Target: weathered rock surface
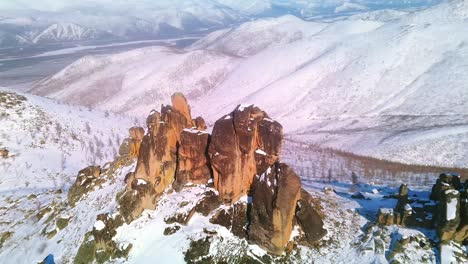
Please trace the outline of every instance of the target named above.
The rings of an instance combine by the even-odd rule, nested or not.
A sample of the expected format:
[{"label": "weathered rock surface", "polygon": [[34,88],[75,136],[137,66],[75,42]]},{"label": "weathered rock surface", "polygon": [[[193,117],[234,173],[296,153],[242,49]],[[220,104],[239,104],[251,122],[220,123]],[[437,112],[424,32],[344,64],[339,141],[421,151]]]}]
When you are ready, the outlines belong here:
[{"label": "weathered rock surface", "polygon": [[201,117],[200,116],[195,119],[194,120],[194,127],[198,130],[203,131],[207,129],[207,126],[205,120]]},{"label": "weathered rock surface", "polygon": [[[155,210],[157,199],[167,188],[171,186],[175,179],[178,162],[177,154],[180,141],[181,134],[184,129],[192,127],[193,121],[190,116],[190,109],[185,98],[182,94],[175,94],[171,97],[173,106],[162,105],[161,109],[161,113],[153,110],[147,118],[148,134],[143,137],[139,152],[137,164],[132,183],[127,186],[127,191],[120,198],[119,203],[121,207],[121,211],[126,221],[131,221],[140,215],[144,209],[150,209]],[[141,130],[133,130],[135,138],[141,136]]]},{"label": "weathered rock surface", "polygon": [[149,183],[144,180],[134,178],[128,186],[127,184],[127,188],[124,192],[119,198],[120,212],[124,219],[128,224],[134,220],[138,218],[145,209],[155,209],[157,201],[157,199],[159,196],[154,189]]},{"label": "weathered rock surface", "polygon": [[437,232],[442,242],[443,241],[448,241],[453,239],[461,221],[460,216],[460,195],[459,191],[453,190],[447,190],[442,194],[437,210],[437,223],[436,221],[437,228]]},{"label": "weathered rock surface", "polygon": [[119,155],[122,156],[127,156],[138,157],[141,144],[142,141],[144,136],[144,129],[140,127],[133,127],[129,129],[129,138],[125,139],[124,140],[119,149]]},{"label": "weathered rock surface", "polygon": [[9,156],[9,152],[8,149],[4,148],[1,148],[0,151],[0,157],[5,158],[7,158]]},{"label": "weathered rock surface", "polygon": [[279,160],[280,153],[283,134],[282,126],[277,122],[271,120],[265,112],[254,106],[243,107],[239,106],[231,113],[221,118],[215,123],[209,150],[210,159],[212,164],[215,188],[219,191],[221,199],[226,203],[231,204],[237,201],[241,196],[246,195],[253,181],[255,175],[263,173],[268,167]]},{"label": "weathered rock surface", "polygon": [[210,220],[211,223],[220,225],[225,227],[229,230],[235,235],[241,238],[248,238],[248,215],[247,211],[248,209],[248,205],[244,203],[239,202],[234,204],[226,209],[222,209],[215,213]]},{"label": "weathered rock surface", "polygon": [[387,225],[387,226],[395,224],[394,223],[394,210],[391,208],[380,208],[378,211],[377,221],[379,225]]},{"label": "weathered rock surface", "polygon": [[68,195],[68,199],[69,203],[73,206],[83,195],[93,190],[96,185],[104,181],[105,180],[101,179],[100,180],[101,170],[100,166],[91,166],[79,171],[76,181],[73,186],[69,190]]},{"label": "weathered rock surface", "polygon": [[[269,252],[279,255],[283,252],[290,238],[294,222],[293,223],[296,210],[296,205],[301,195],[301,185],[299,177],[285,164],[276,163],[259,177],[255,178],[252,188],[253,194],[253,202],[251,214],[251,221],[249,235],[250,240],[264,248]],[[300,219],[306,220],[305,216]]]},{"label": "weathered rock surface", "polygon": [[210,139],[209,133],[195,129],[184,129],[181,134],[178,152],[178,168],[176,174],[176,180],[175,185],[182,186],[188,183],[199,184],[206,184],[211,177],[210,167],[209,166],[207,150]]},{"label": "weathered rock surface", "polygon": [[310,244],[319,240],[328,233],[323,227],[324,224],[322,219],[316,210],[312,206],[311,197],[309,193],[303,189],[301,189],[301,197],[297,203],[295,216],[297,223],[303,231],[305,236],[305,240]]}]

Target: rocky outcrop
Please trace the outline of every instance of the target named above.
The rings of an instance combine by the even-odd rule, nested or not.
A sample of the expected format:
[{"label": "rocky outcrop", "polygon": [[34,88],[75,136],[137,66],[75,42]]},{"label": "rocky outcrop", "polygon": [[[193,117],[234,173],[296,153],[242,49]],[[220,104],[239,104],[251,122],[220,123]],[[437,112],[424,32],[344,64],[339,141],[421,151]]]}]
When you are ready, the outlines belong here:
[{"label": "rocky outcrop", "polygon": [[220,197],[225,203],[230,204],[234,203],[242,196],[246,195],[253,181],[255,175],[263,173],[268,167],[279,160],[281,145],[283,134],[282,126],[277,122],[270,119],[266,113],[254,106],[239,106],[231,113],[221,118],[215,123],[209,150],[210,159],[213,170],[214,182],[215,188],[220,192]]},{"label": "rocky outcrop", "polygon": [[206,184],[211,178],[211,173],[208,160],[207,150],[210,139],[209,133],[192,128],[193,129],[184,129],[181,134],[178,152],[178,168],[176,174],[176,179],[175,186],[182,186],[188,183],[199,184]]},{"label": "rocky outcrop", "polygon": [[124,192],[119,198],[120,212],[124,219],[128,224],[134,220],[138,218],[145,209],[155,209],[156,204],[158,196],[158,194],[150,184],[144,180],[132,178],[134,179],[129,183],[131,184],[127,184],[127,188]]},{"label": "rocky outcrop", "polygon": [[129,138],[125,139],[121,145],[119,149],[119,155],[121,156],[125,156],[138,157],[140,148],[144,135],[145,132],[143,128],[139,127],[133,127],[129,129]]},{"label": "rocky outcrop", "polygon": [[68,194],[68,201],[73,207],[79,199],[85,194],[93,190],[95,186],[100,184],[105,181],[101,177],[101,170],[100,166],[90,166],[78,172],[77,178],[73,186],[69,189]]},{"label": "rocky outcrop", "polygon": [[394,223],[394,210],[391,208],[379,208],[377,218],[377,223],[380,225],[387,225],[387,226],[395,224]]},{"label": "rocky outcrop", "polygon": [[[172,106],[162,106],[161,112],[152,111],[147,119],[148,133],[142,137],[135,173],[129,173],[125,178],[126,189],[118,195],[121,217],[128,223],[139,217],[145,208],[155,210],[159,195],[172,186],[176,191],[190,184],[209,184],[211,178],[216,191],[207,192],[202,200],[189,211],[171,216],[164,220],[169,224],[186,225],[196,212],[210,217],[210,222],[225,226],[235,235],[252,241],[271,253],[281,255],[290,241],[293,226],[297,223],[304,234],[306,242],[310,244],[320,239],[326,234],[321,217],[311,204],[309,194],[302,189],[299,177],[285,164],[279,163],[283,134],[283,128],[279,123],[270,119],[264,111],[254,106],[238,106],[234,111],[215,122],[212,135],[204,131],[207,127],[202,117],[192,120],[190,108],[182,94],[173,94],[172,99]],[[130,131],[132,138],[140,138],[142,129]],[[229,205],[218,209],[222,203]],[[167,230],[168,235],[175,230]],[[247,197],[247,202],[240,197]]]},{"label": "rocky outcrop", "polygon": [[446,190],[442,195],[438,204],[437,209],[437,232],[442,242],[443,241],[447,241],[453,239],[461,221],[460,216],[460,195],[459,191],[455,190]]},{"label": "rocky outcrop", "polygon": [[[256,243],[270,252],[278,255],[282,254],[290,238],[294,222],[293,222],[296,210],[296,205],[301,196],[301,185],[299,177],[285,164],[276,163],[260,176],[255,178],[252,188],[253,198],[249,236],[250,240]],[[300,214],[302,220],[307,220],[306,212],[304,215]]]},{"label": "rocky outcrop", "polygon": [[0,151],[0,157],[4,158],[8,158],[9,154],[9,153],[8,149],[4,148],[1,148]]},{"label": "rocky outcrop", "polygon": [[140,148],[136,169],[133,177],[132,184],[127,184],[127,190],[121,198],[119,202],[121,206],[122,214],[127,221],[131,221],[142,213],[144,209],[155,209],[157,199],[174,181],[178,164],[178,159],[177,154],[182,131],[187,128],[191,128],[194,122],[190,116],[190,109],[185,98],[182,94],[175,94],[171,97],[173,106],[163,105],[160,112],[152,111],[147,119],[148,133],[143,137]]}]

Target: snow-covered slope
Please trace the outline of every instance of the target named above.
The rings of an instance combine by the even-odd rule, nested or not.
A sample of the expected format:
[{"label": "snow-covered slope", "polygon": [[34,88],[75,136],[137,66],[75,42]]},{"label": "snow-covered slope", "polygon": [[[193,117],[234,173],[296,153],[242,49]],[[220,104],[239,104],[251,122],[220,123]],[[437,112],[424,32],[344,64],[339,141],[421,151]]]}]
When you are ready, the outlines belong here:
[{"label": "snow-covered slope", "polygon": [[[106,57],[85,58],[91,62],[79,62],[38,84],[30,91],[65,101],[91,105],[103,109],[136,113],[144,115],[157,104],[164,102],[159,95],[181,90],[187,94],[195,112],[204,116],[212,123],[220,112],[241,103],[256,103],[284,124],[288,134],[296,139],[311,141],[331,147],[399,161],[448,166],[465,166],[468,128],[466,118],[468,111],[465,104],[468,94],[466,73],[468,62],[468,39],[465,1],[451,1],[426,10],[404,14],[393,14],[391,19],[374,14],[361,19],[355,17],[330,23],[306,22],[289,16],[273,20],[260,20],[212,34],[199,42],[190,51],[155,52],[147,62],[130,53]],[[118,64],[105,62],[125,55],[128,59]],[[193,71],[186,71],[187,65],[198,65],[201,60],[206,67],[194,66]],[[164,70],[165,74],[155,74],[150,65]],[[109,82],[113,83],[112,90],[101,89]],[[254,37],[265,29],[266,38]],[[84,94],[100,100],[84,100]],[[236,55],[248,56],[243,58],[232,57]],[[150,101],[140,100],[151,97]]]},{"label": "snow-covered slope", "polygon": [[88,56],[81,59],[66,68],[57,74],[38,83],[34,89],[34,93],[60,99],[64,101],[77,103],[88,106],[111,110],[117,112],[124,112],[145,115],[150,110],[157,107],[176,90],[183,92],[191,98],[197,98],[204,95],[212,89],[218,86],[225,78],[226,74],[234,68],[240,59],[218,52],[201,50],[189,52],[167,47],[149,47],[119,54],[98,57]]},{"label": "snow-covered slope", "polygon": [[124,116],[96,111],[90,111],[82,108],[57,103],[51,100],[33,96],[16,94],[2,88],[0,92],[0,114],[1,118],[0,137],[0,148],[5,148],[9,151],[8,158],[0,160],[1,181],[0,192],[12,192],[23,189],[33,189],[37,190],[66,187],[73,181],[77,171],[91,164],[100,164],[113,160],[117,153],[122,140],[128,136],[128,129],[132,123],[132,119]]}]

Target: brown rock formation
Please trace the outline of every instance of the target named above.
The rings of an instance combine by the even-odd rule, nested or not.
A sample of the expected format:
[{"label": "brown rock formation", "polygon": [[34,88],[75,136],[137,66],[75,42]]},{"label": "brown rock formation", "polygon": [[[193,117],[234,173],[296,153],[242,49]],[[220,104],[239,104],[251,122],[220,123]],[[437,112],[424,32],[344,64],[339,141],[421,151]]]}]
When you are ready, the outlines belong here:
[{"label": "brown rock formation", "polygon": [[119,155],[122,156],[127,156],[138,157],[139,155],[140,146],[143,139],[144,133],[144,129],[140,127],[133,127],[129,129],[129,138],[125,139],[121,145],[119,149]]},{"label": "brown rock formation", "polygon": [[[191,128],[194,122],[190,116],[190,109],[185,98],[182,94],[177,93],[172,96],[172,106],[162,105],[160,113],[153,110],[147,118],[148,134],[143,137],[141,144],[136,168],[132,183],[122,197],[120,202],[122,213],[126,221],[130,221],[141,214],[144,209],[155,209],[158,196],[162,194],[174,181],[178,164],[178,159],[177,154],[182,132],[185,128]],[[192,168],[194,174],[201,178],[197,169],[200,168],[196,166]],[[134,135],[139,138],[141,130],[134,130]],[[134,184],[139,182],[145,182],[145,184]]]},{"label": "brown rock formation", "polygon": [[207,153],[208,143],[209,145],[210,135],[206,132],[201,131],[194,129],[186,129],[181,132],[180,141],[178,152],[178,169],[176,175],[176,180],[175,185],[182,186],[188,183],[201,184],[206,184],[211,177]]},{"label": "brown rock formation", "polygon": [[217,121],[214,126],[212,138],[209,150],[214,177],[214,182],[215,188],[219,191],[221,199],[226,203],[235,203],[241,196],[246,195],[253,181],[254,175],[262,173],[270,166],[279,159],[283,134],[281,124],[270,119],[265,112],[254,106],[245,107],[239,106],[230,114],[225,116]]},{"label": "brown rock formation", "polygon": [[283,252],[291,236],[297,201],[300,199],[301,189],[300,179],[287,165],[276,163],[263,174],[259,177],[256,177],[252,187],[253,193],[253,202],[251,214],[251,219],[249,235],[250,239],[271,253],[279,255]]},{"label": "brown rock formation", "polygon": [[8,158],[9,152],[6,148],[2,148],[1,150],[0,148],[0,157],[4,158]]},{"label": "brown rock formation", "polygon": [[192,121],[191,114],[191,110],[189,105],[185,97],[182,93],[176,93],[171,96],[171,100],[172,106],[174,109],[175,110],[182,114],[186,119]]}]

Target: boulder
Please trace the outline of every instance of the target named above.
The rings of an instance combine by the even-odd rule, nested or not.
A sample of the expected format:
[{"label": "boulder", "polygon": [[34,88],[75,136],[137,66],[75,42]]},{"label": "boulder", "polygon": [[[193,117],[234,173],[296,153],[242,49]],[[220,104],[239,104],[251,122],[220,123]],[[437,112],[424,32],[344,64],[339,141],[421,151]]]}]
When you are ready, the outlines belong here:
[{"label": "boulder", "polygon": [[176,178],[175,185],[182,186],[188,183],[199,184],[206,184],[211,178],[211,173],[208,160],[207,150],[210,138],[210,135],[206,132],[200,131],[193,128],[191,129],[184,129],[181,134],[178,152],[178,168],[176,174]]},{"label": "boulder", "polygon": [[133,179],[128,186],[127,184],[127,188],[124,192],[118,199],[120,213],[124,219],[127,224],[131,223],[134,220],[141,216],[142,212],[146,209],[155,209],[156,207],[157,199],[159,198],[159,194],[154,190],[153,186],[146,181],[142,179],[133,178]]},{"label": "boulder", "polygon": [[221,118],[215,123],[209,149],[209,154],[213,171],[214,183],[215,188],[219,191],[222,201],[228,204],[233,204],[242,196],[246,195],[253,181],[255,175],[263,173],[266,169],[279,160],[283,134],[282,126],[277,122],[270,119],[267,114],[257,107],[252,105],[247,107],[243,106],[239,106],[231,113]]},{"label": "boulder", "polygon": [[214,214],[210,220],[211,223],[220,225],[225,227],[238,237],[243,238],[248,238],[248,216],[247,212],[248,208],[248,204],[239,202],[234,204],[228,208],[224,208],[214,213]]},{"label": "boulder", "polygon": [[9,153],[8,149],[4,148],[3,148],[1,149],[0,150],[0,157],[4,158],[8,158],[9,154]]},{"label": "boulder", "polygon": [[378,211],[378,219],[377,221],[379,225],[383,225],[387,226],[395,224],[394,223],[394,212],[392,208],[380,208]]},{"label": "boulder", "polygon": [[450,189],[445,191],[441,197],[440,201],[437,207],[437,221],[436,219],[437,232],[439,236],[441,241],[448,241],[453,239],[458,228],[461,222],[460,215],[460,195],[459,191]]},{"label": "boulder", "polygon": [[306,242],[310,245],[315,242],[319,240],[328,233],[323,227],[324,224],[322,219],[316,210],[312,207],[311,197],[309,193],[303,189],[301,189],[301,197],[297,203],[295,216],[297,223],[301,228],[303,230]]},{"label": "boulder", "polygon": [[95,186],[103,182],[104,180],[100,178],[101,170],[100,166],[90,166],[78,172],[77,178],[73,186],[69,189],[68,194],[68,201],[73,207],[77,201],[85,194],[93,190]]},{"label": "boulder", "polygon": [[221,201],[220,203],[219,198],[217,195],[214,191],[208,190],[210,191],[205,192],[203,198],[199,201],[195,207],[195,211],[207,217],[210,213],[221,205]]},{"label": "boulder", "polygon": [[[286,164],[274,163],[265,173],[258,177],[256,177],[252,186],[253,202],[250,218],[251,218],[249,237],[251,241],[273,254],[280,255],[282,254],[289,240],[291,235],[296,208],[297,203],[301,196],[301,183],[299,178]],[[308,213],[304,213],[301,219],[306,219]]]}]

